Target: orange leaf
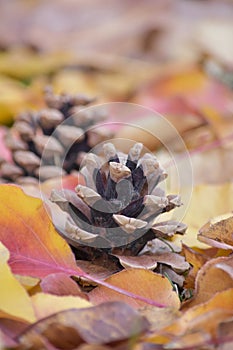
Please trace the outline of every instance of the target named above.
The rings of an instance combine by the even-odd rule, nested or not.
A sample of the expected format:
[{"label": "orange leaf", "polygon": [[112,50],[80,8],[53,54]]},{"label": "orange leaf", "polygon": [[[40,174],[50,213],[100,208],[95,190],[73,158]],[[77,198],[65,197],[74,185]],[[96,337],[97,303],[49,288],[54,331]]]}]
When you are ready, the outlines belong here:
[{"label": "orange leaf", "polygon": [[181,317],[177,319],[167,327],[151,336],[147,341],[154,343],[159,343],[162,336],[165,336],[165,343],[169,343],[165,348],[178,349],[185,348],[187,347],[198,348],[207,343],[216,341],[216,337],[219,325],[233,316],[233,289],[229,289],[218,293],[211,299],[204,303],[191,308],[184,313]]},{"label": "orange leaf", "polygon": [[195,286],[195,297],[186,304],[189,308],[192,306],[205,302],[211,298],[215,294],[233,287],[233,257],[218,257],[220,258],[213,259],[207,262],[199,271],[197,275]]},{"label": "orange leaf", "polygon": [[191,265],[192,267],[188,274],[187,278],[186,276],[185,284],[186,288],[194,288],[194,287],[196,276],[201,267],[209,260],[209,257],[202,253],[202,254],[196,251],[184,244],[182,246],[182,251],[185,257],[186,261],[188,261]]},{"label": "orange leaf", "polygon": [[[114,286],[119,287],[129,292],[140,296],[157,302],[163,304],[163,306],[172,307],[179,309],[180,303],[178,295],[174,292],[172,287],[169,281],[163,276],[152,272],[152,271],[141,269],[136,269],[136,268],[122,271],[113,275],[104,281]],[[130,305],[137,308],[140,307],[145,306],[145,302],[140,300],[133,299],[128,296],[120,294],[114,290],[106,288],[105,286],[99,286],[89,293],[90,301],[97,304],[107,301],[113,300],[117,301],[125,301]]]},{"label": "orange leaf", "polygon": [[42,278],[53,273],[64,273],[68,275],[75,275],[81,277],[85,277],[94,282],[105,285],[108,288],[115,289],[119,292],[136,299],[142,299],[153,305],[163,307],[163,305],[159,304],[154,300],[150,300],[129,292],[124,288],[118,288],[87,274],[77,266],[74,256],[68,244],[56,231],[40,199],[28,196],[18,187],[14,185],[0,185],[0,211],[2,215],[0,217],[0,239],[10,251],[10,258],[9,263],[14,273],[16,274]]},{"label": "orange leaf", "polygon": [[69,246],[66,242],[56,231],[43,205],[43,202],[39,199],[27,196],[19,187],[12,185],[0,185],[0,224],[1,228],[0,233],[0,239],[5,246],[10,250],[10,258],[9,263],[14,273],[41,278],[49,274],[59,272],[63,272],[69,275],[80,274],[81,270],[77,268],[75,260],[71,250]]}]

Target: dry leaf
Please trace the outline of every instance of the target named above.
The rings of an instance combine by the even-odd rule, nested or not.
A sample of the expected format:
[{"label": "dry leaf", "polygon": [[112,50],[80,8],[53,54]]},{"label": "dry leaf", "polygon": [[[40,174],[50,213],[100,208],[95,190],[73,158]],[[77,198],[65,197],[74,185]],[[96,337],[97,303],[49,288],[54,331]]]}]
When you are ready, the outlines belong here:
[{"label": "dry leaf", "polygon": [[38,322],[28,329],[19,339],[21,344],[28,346],[34,344],[42,334],[53,346],[64,349],[70,348],[72,349],[84,342],[91,344],[106,344],[136,337],[146,331],[149,325],[146,319],[141,316],[138,312],[125,303],[119,302],[111,302],[84,309],[73,309],[61,312],[51,316]]},{"label": "dry leaf", "polygon": [[0,296],[0,317],[9,318],[19,320],[25,320],[31,322],[35,321],[35,316],[32,304],[29,296],[21,284],[17,280],[12,273],[10,267],[8,266],[8,262],[10,255],[8,250],[0,241],[0,277],[1,281]]},{"label": "dry leaf", "polygon": [[233,183],[226,183],[219,185],[210,185],[208,184],[195,186],[193,189],[190,203],[185,214],[183,221],[188,227],[185,235],[181,237],[177,235],[174,240],[174,243],[179,244],[181,241],[189,247],[208,248],[208,246],[202,242],[198,241],[197,236],[198,230],[207,222],[212,218],[218,215],[222,215],[226,213],[231,211],[233,207]]},{"label": "dry leaf", "polygon": [[198,237],[199,240],[208,244],[212,246],[224,249],[233,249],[233,213],[229,213],[219,217],[211,219],[209,222],[200,229]]},{"label": "dry leaf", "polygon": [[178,295],[173,291],[172,286],[168,280],[163,276],[152,272],[148,270],[140,269],[130,269],[124,270],[113,275],[104,281],[114,286],[118,287],[123,288],[129,292],[139,295],[145,298],[145,302],[134,299],[116,292],[103,286],[99,286],[89,293],[89,297],[91,302],[95,304],[99,304],[106,301],[114,300],[125,301],[130,305],[136,308],[140,307],[145,306],[146,299],[154,300],[157,303],[167,307],[170,306],[179,309],[180,303]]},{"label": "dry leaf", "polygon": [[212,342],[216,339],[218,327],[221,322],[232,317],[233,313],[233,289],[228,289],[217,294],[209,300],[201,304],[191,308],[184,312],[181,317],[171,324],[148,338],[147,341],[155,343],[161,343],[161,338],[165,344],[166,342],[166,349],[180,349],[188,347],[198,348]]},{"label": "dry leaf", "polygon": [[141,299],[156,306],[158,306],[155,300],[151,300],[125,290],[124,286],[117,288],[105,281],[101,281],[94,277],[87,274],[77,266],[72,251],[64,239],[56,232],[41,200],[28,196],[18,187],[14,185],[0,185],[0,211],[5,214],[0,216],[0,222],[2,229],[0,232],[0,239],[10,251],[10,258],[9,263],[14,273],[42,278],[52,273],[57,273],[62,272],[70,276],[84,277],[96,283],[105,285],[105,287],[118,290],[119,292],[139,300]]},{"label": "dry leaf", "polygon": [[88,301],[78,296],[61,296],[53,295],[46,293],[37,293],[31,297],[31,299],[34,310],[37,320],[39,320],[47,317],[58,312],[70,309],[76,309],[86,308],[92,306]]},{"label": "dry leaf", "polygon": [[60,296],[79,296],[85,298],[85,295],[81,290],[77,284],[77,283],[64,273],[54,273],[56,274],[51,274],[43,278],[43,279],[40,284],[41,288],[43,292],[52,294]]},{"label": "dry leaf", "polygon": [[185,304],[185,308],[187,307],[189,308],[195,305],[205,302],[211,298],[215,294],[233,287],[233,257],[220,257],[218,258],[209,260],[199,271],[196,278],[195,285],[195,291],[194,298]]},{"label": "dry leaf", "polygon": [[209,257],[202,252],[203,253],[200,253],[187,246],[183,244],[182,249],[182,251],[184,255],[187,262],[192,266],[185,280],[185,286],[188,290],[188,288],[194,289],[196,276],[201,267],[209,260]]},{"label": "dry leaf", "polygon": [[180,317],[181,315],[180,311],[177,310],[177,308],[172,308],[168,307],[163,309],[149,306],[139,309],[140,314],[147,318],[147,319],[150,323],[150,331],[157,331],[167,326]]}]

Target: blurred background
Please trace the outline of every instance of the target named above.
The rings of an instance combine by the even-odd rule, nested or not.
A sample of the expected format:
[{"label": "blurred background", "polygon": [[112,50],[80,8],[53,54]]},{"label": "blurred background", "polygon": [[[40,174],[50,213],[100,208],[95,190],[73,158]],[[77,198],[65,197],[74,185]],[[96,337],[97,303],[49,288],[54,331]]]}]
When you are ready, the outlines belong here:
[{"label": "blurred background", "polygon": [[[97,98],[99,103],[117,101],[133,102],[151,108],[164,116],[177,128],[191,154],[197,183],[207,182],[216,183],[232,180],[233,171],[232,141],[233,131],[233,102],[232,98],[233,78],[233,2],[229,0],[97,0],[0,0],[0,124],[11,126],[17,114],[30,108],[36,110],[44,107],[44,90],[46,86],[51,85],[56,93],[65,92],[73,93],[80,92]],[[118,136],[129,137],[146,142],[148,147],[153,151],[159,147],[158,142],[151,140],[147,141],[144,134],[138,134],[126,128]],[[152,116],[142,121],[136,120],[137,124],[153,131],[159,127]],[[1,156],[7,158],[7,152],[4,142],[5,129],[1,127]]]}]

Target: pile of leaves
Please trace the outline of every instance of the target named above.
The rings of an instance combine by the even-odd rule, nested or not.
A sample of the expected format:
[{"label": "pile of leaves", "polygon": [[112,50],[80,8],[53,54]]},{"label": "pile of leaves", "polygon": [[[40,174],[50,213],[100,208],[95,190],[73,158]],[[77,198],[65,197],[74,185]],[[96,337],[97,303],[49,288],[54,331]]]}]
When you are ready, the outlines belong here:
[{"label": "pile of leaves", "polygon": [[[145,261],[137,267],[127,267],[119,272],[111,271],[110,267],[106,268],[87,267],[76,262],[70,247],[56,231],[50,219],[43,202],[39,199],[25,194],[21,188],[14,185],[0,185],[1,204],[0,259],[1,278],[0,311],[1,346],[16,349],[142,349],[211,349],[225,349],[232,346],[233,288],[233,259],[231,254],[233,246],[232,234],[233,220],[232,213],[206,223],[199,232],[198,238],[201,242],[196,244],[195,250],[183,243],[182,251],[191,268],[185,279],[185,295],[179,292],[176,286],[167,278],[158,273],[150,271],[150,264]],[[232,206],[232,186],[224,187],[220,186],[217,190],[218,201],[223,193],[228,193],[229,203],[222,210]],[[200,195],[197,190],[194,194],[189,216],[195,215],[195,203]],[[202,242],[208,243],[212,248],[205,246]],[[213,208],[212,212],[216,212],[219,208]]]},{"label": "pile of leaves", "polygon": [[[49,84],[56,93],[74,94],[81,92],[98,98],[98,103],[113,101],[133,102],[160,113],[177,129],[190,153],[194,174],[194,186],[190,203],[182,221],[188,227],[185,234],[158,239],[153,242],[157,254],[110,254],[91,250],[91,259],[85,260],[67,242],[57,231],[62,216],[47,198],[53,189],[65,189],[67,196],[79,184],[79,189],[86,184],[82,175],[66,175],[62,179],[52,178],[41,185],[43,202],[38,187],[0,184],[0,349],[29,350],[47,349],[52,350],[155,350],[175,349],[226,350],[233,348],[233,219],[232,96],[232,22],[227,20],[232,5],[223,0],[223,5],[211,0],[204,2],[154,2],[149,0],[133,8],[131,1],[115,2],[98,15],[98,27],[93,19],[93,13],[102,8],[103,0],[97,0],[81,32],[70,32],[66,20],[74,26],[83,24],[72,16],[73,7],[64,1],[56,1],[56,7],[65,29],[62,37],[49,25],[58,19],[54,6],[45,2],[18,2],[14,12],[9,1],[2,4],[3,17],[0,24],[0,124],[11,126],[19,114],[29,109],[35,111],[45,108],[44,90]],[[161,127],[155,113],[141,120],[132,115],[133,128],[123,127],[116,130],[116,137],[130,139],[142,143],[166,164],[167,153],[156,137],[149,138],[147,131],[156,136]],[[0,162],[12,163],[12,152],[7,148],[5,140],[9,128],[0,126]],[[168,133],[165,141],[179,157],[182,165],[183,150]],[[81,1],[74,5],[82,11],[89,3]],[[190,20],[190,14],[195,12],[197,22]],[[38,18],[43,19],[43,24],[38,32]],[[2,37],[11,22],[12,30]],[[94,25],[94,36],[91,35],[90,25]],[[21,25],[15,21],[16,12]],[[108,56],[110,51],[119,56]],[[11,46],[11,42],[17,42],[17,46]],[[67,208],[71,204],[62,202]],[[203,19],[208,14],[209,21]],[[67,41],[67,28],[70,36]],[[51,16],[42,16],[46,12]],[[219,38],[219,47],[215,42]]]}]

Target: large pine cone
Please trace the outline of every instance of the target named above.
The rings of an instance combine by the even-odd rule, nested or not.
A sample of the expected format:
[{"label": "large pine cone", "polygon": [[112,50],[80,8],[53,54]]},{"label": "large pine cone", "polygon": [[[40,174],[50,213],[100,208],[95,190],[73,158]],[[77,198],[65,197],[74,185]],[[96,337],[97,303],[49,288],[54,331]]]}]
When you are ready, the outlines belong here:
[{"label": "large pine cone", "polygon": [[[100,256],[101,252],[105,255],[127,256],[128,262],[130,256],[135,256],[142,253],[142,249],[148,255],[157,257],[159,273],[162,271],[161,264],[169,265],[174,267],[174,274],[170,274],[171,279],[179,284],[183,284],[177,274],[187,269],[188,265],[181,256],[175,253],[170,242],[166,245],[165,241],[176,233],[183,234],[187,228],[184,224],[173,221],[155,222],[156,217],[182,204],[178,195],[166,195],[163,190],[157,186],[168,176],[160,166],[155,156],[147,153],[140,157],[143,144],[137,143],[131,148],[128,155],[117,153],[112,143],[104,143],[103,152],[107,161],[103,161],[102,158],[92,153],[87,154],[84,160],[84,165],[81,171],[86,176],[86,186],[78,185],[74,191],[67,190],[61,191],[53,190],[51,200],[59,205],[62,210],[68,212],[68,218],[64,229],[54,223],[61,235],[69,242],[76,254],[77,259],[86,259],[94,261],[96,256]],[[158,238],[162,240],[158,245]],[[178,268],[174,261],[178,262]]]},{"label": "large pine cone", "polygon": [[[89,106],[94,100],[83,95],[73,95],[67,94],[55,95],[49,87],[45,93],[45,101],[48,108],[37,111],[33,111],[22,113],[17,117],[15,122],[9,130],[5,140],[7,147],[12,151],[12,163],[0,161],[0,182],[14,182],[19,184],[28,183],[37,183],[40,176],[41,182],[49,178],[63,175],[79,168],[79,164],[83,155],[98,143],[106,139],[110,135],[105,135],[103,130],[93,129],[90,127],[104,119],[104,115],[97,114],[96,109],[84,109],[84,107]],[[46,153],[43,152],[46,144]],[[40,162],[43,155],[43,163]]]}]

